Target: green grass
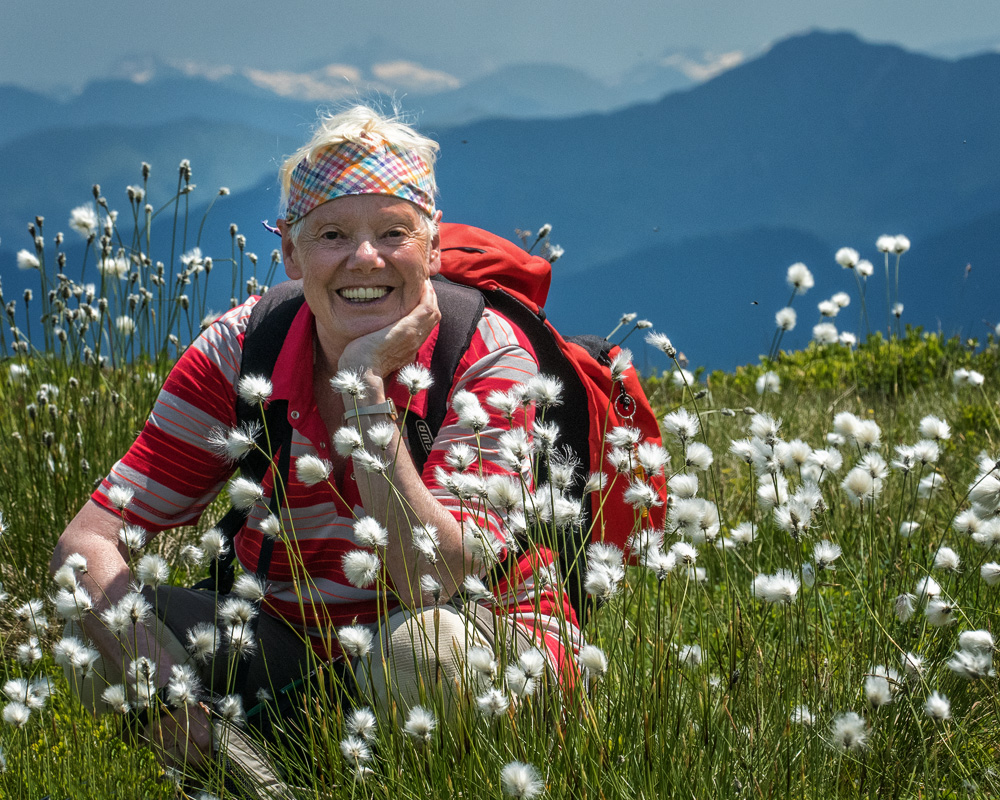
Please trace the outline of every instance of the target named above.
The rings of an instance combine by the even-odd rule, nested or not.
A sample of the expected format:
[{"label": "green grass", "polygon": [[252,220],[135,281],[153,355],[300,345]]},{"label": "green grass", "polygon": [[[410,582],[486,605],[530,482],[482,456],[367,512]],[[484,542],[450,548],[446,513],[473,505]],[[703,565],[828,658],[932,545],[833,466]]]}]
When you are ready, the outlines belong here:
[{"label": "green grass", "polygon": [[[666,376],[648,376],[647,389],[661,415],[684,407],[702,421],[698,439],[712,448],[714,464],[699,476],[699,496],[717,505],[723,539],[740,523],[754,523],[756,540],[731,551],[699,543],[694,572],[679,564],[661,580],[646,568],[630,567],[619,590],[587,621],[586,638],[603,649],[610,663],[606,676],[562,693],[550,686],[493,721],[468,706],[425,746],[416,746],[396,725],[380,724],[367,777],[359,781],[341,754],[343,714],[312,695],[298,755],[284,754],[301,797],[501,797],[500,770],[513,759],[535,765],[551,798],[720,797],[730,798],[985,797],[1000,794],[997,766],[1000,725],[996,677],[967,681],[947,667],[962,630],[996,630],[998,588],[984,583],[979,568],[998,556],[951,526],[979,472],[978,456],[999,452],[997,342],[977,347],[912,330],[888,343],[876,336],[854,351],[839,345],[809,348],[680,389]],[[185,315],[136,314],[138,339],[120,338],[108,325],[127,300],[112,291],[100,329],[72,332],[63,346],[52,330],[16,350],[8,328],[0,374],[0,490],[3,611],[0,615],[0,672],[4,679],[50,677],[54,693],[22,728],[0,724],[0,743],[7,768],[0,776],[0,797],[174,797],[180,792],[145,749],[119,739],[116,718],[93,719],[77,705],[49,652],[62,627],[54,620],[40,642],[46,656],[27,667],[16,658],[28,635],[10,612],[29,598],[52,595],[47,559],[61,530],[137,433],[176,351],[167,337],[187,341]],[[762,479],[729,450],[731,441],[747,438],[748,406],[782,420],[779,437],[825,448],[835,414],[847,411],[881,426],[880,454],[891,462],[895,445],[918,441],[920,420],[929,413],[948,421],[953,429],[938,462],[905,475],[891,468],[877,501],[853,505],[839,484],[862,454],[850,442],[841,446],[844,468],[821,483],[824,508],[798,542],[781,528],[757,496]],[[788,569],[798,576],[821,538],[837,543],[844,554],[787,604],[765,604],[751,589],[755,576]],[[933,627],[919,604],[912,619],[901,623],[894,612],[895,599],[931,574],[957,609],[953,626]],[[220,503],[198,527],[158,538],[153,545],[174,564],[171,582],[189,585],[202,575],[178,564],[175,553],[225,510]],[[904,675],[888,704],[875,708],[866,698],[865,679],[881,664]],[[854,750],[836,746],[831,726],[846,711],[862,715],[867,743]],[[951,700],[951,719],[935,723],[924,713],[924,702],[935,689]],[[781,376],[782,392],[757,396],[753,382],[767,368]],[[931,566],[941,545],[955,549],[961,570],[949,574]],[[983,387],[953,386],[952,371],[960,367],[984,373]],[[917,481],[933,471],[946,478],[930,498],[918,496]],[[900,657],[910,651],[925,659],[922,676],[905,675]],[[103,366],[80,361],[84,347],[119,357]],[[672,473],[686,471],[680,446],[668,437]],[[147,252],[141,232],[125,236],[130,251]],[[791,721],[798,706],[808,706],[814,724]],[[143,283],[156,271],[139,260],[132,267]],[[910,539],[899,536],[901,521],[921,523]],[[682,657],[690,644],[701,648],[701,660]],[[792,493],[802,483],[794,468],[787,475]],[[664,549],[681,539],[668,525]],[[166,296],[161,308],[181,307],[177,296]],[[217,775],[206,788],[221,795]],[[50,266],[47,286],[60,283]]]}]

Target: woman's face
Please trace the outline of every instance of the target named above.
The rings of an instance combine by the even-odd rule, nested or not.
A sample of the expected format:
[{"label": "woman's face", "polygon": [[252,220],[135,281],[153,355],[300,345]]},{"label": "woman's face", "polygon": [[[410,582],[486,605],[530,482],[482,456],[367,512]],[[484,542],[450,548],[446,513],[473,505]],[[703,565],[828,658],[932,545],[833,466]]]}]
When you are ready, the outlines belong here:
[{"label": "woman's face", "polygon": [[381,195],[353,195],[335,199],[318,206],[304,218],[297,243],[292,243],[282,222],[282,246],[286,272],[291,279],[302,279],[304,295],[315,317],[320,343],[329,357],[336,359],[350,341],[395,323],[416,307],[425,281],[440,270],[440,250],[438,236],[431,237],[424,213],[407,200]]}]

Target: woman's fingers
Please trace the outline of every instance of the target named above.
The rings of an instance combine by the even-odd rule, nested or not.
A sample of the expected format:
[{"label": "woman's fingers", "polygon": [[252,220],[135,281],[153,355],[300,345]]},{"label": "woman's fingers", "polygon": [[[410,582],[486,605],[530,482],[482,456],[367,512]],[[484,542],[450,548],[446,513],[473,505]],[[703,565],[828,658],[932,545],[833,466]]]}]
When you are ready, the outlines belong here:
[{"label": "woman's fingers", "polygon": [[370,369],[382,378],[414,361],[419,349],[436,326],[441,316],[433,286],[428,279],[423,286],[420,299],[412,311],[396,322],[351,342],[345,350],[339,364],[340,368],[363,368]]}]

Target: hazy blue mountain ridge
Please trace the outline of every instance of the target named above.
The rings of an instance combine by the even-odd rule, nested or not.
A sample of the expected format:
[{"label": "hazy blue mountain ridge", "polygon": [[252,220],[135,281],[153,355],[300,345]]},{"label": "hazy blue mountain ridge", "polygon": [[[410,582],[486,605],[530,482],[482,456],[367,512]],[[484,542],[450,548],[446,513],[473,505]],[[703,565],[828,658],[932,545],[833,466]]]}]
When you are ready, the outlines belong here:
[{"label": "hazy blue mountain ridge", "polygon": [[[914,246],[903,259],[900,297],[906,306],[904,321],[979,335],[1000,316],[1000,141],[1000,54],[947,61],[861,41],[847,33],[811,33],[780,42],[760,57],[693,88],[621,110],[559,119],[492,119],[454,126],[423,126],[442,142],[438,175],[445,220],[473,223],[513,238],[513,230],[549,222],[568,254],[557,264],[549,312],[568,333],[613,327],[620,312],[635,310],[673,337],[695,363],[729,367],[766,351],[773,329],[773,313],[789,299],[783,272],[792,261],[805,261],[816,275],[817,288],[796,302],[801,322],[785,342],[796,347],[809,339],[818,301],[841,289],[851,292],[855,302],[836,320],[839,327],[863,335],[853,276],[837,267],[832,255],[839,246],[855,246],[877,266],[867,291],[873,326],[884,327],[885,303],[882,263],[873,241],[881,233],[907,233]],[[26,276],[10,273],[14,250],[28,243],[23,224],[38,208],[50,218],[49,231],[64,227],[69,208],[88,199],[91,181],[100,180],[117,207],[124,208],[124,184],[137,182],[139,160],[151,161],[156,178],[174,176],[179,157],[191,157],[199,189],[191,201],[205,203],[222,183],[235,189],[213,212],[204,247],[229,253],[228,222],[235,221],[250,238],[248,247],[265,257],[277,240],[259,230],[259,220],[275,216],[277,160],[302,140],[236,121],[222,125],[194,120],[136,128],[107,108],[117,128],[98,126],[22,138],[0,149],[0,228],[5,291]],[[510,102],[519,104],[524,82],[510,86]]]}]

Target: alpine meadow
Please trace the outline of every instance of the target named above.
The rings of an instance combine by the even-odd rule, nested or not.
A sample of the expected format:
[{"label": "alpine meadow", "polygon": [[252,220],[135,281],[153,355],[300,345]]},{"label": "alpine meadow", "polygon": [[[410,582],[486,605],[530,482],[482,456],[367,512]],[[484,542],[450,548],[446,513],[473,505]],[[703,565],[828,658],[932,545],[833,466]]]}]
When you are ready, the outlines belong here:
[{"label": "alpine meadow", "polygon": [[[769,350],[759,363],[712,375],[688,371],[668,326],[623,314],[608,338],[624,347],[610,366],[612,382],[630,364],[631,348],[653,347],[673,361],[674,369],[642,379],[662,425],[662,448],[627,426],[607,430],[604,458],[614,477],[580,474],[560,459],[557,434],[538,425],[507,442],[513,461],[527,454],[533,468],[505,492],[477,474],[477,453],[455,453],[449,487],[463,503],[498,507],[541,541],[558,541],[580,518],[583,493],[623,491],[635,513],[625,550],[596,540],[587,547],[584,581],[590,607],[572,681],[560,688],[541,667],[538,651],[507,659],[504,652],[470,652],[457,711],[433,691],[407,717],[333,705],[323,664],[295,701],[302,721],[293,744],[275,754],[290,787],[266,796],[360,797],[991,797],[999,793],[1000,710],[993,660],[1000,573],[1000,423],[997,418],[998,332],[976,342],[898,326],[899,285],[906,282],[906,236],[875,236],[866,254],[844,247],[818,269],[841,270],[850,288],[808,309],[811,269],[798,262],[787,269],[789,303],[758,336]],[[246,711],[232,696],[204,697],[182,669],[171,676],[166,697],[152,690],[148,666],[132,663],[125,683],[100,688],[112,711],[96,718],[81,708],[69,685],[87,678],[98,655],[86,642],[64,635],[64,626],[92,613],[126,630],[148,617],[139,588],[198,582],[221,549],[213,524],[248,488],[237,479],[196,525],[143,545],[143,532],[123,524],[122,543],[131,555],[136,589],[126,607],[103,608],[76,581],[89,565],[72,557],[51,577],[48,562],[56,537],[138,432],[177,354],[218,315],[208,308],[208,282],[221,282],[234,299],[266,292],[282,273],[279,252],[258,257],[234,224],[228,253],[202,253],[199,238],[220,211],[191,219],[192,167],[183,162],[173,197],[147,195],[148,164],[132,186],[94,194],[60,222],[36,218],[16,264],[36,277],[36,288],[3,300],[0,462],[3,724],[0,730],[0,787],[7,798],[256,796],[228,779],[223,761],[194,776],[161,766],[139,740],[135,713],[170,714],[183,702],[211,702],[223,737]],[[354,579],[385,583],[377,533],[358,525]],[[220,614],[220,630],[190,636],[191,654],[241,639],[240,622]],[[372,636],[350,625],[330,633],[359,661],[369,656]],[[670,489],[665,525],[655,530],[642,524],[659,499],[647,482],[662,474]],[[782,336],[807,315],[814,320],[813,340],[801,351],[782,351]],[[236,454],[257,447],[261,431],[219,431],[220,446]],[[546,407],[561,402],[557,383],[524,390],[543,421]],[[525,247],[559,255],[547,229],[521,233]],[[868,330],[867,306],[883,302],[893,323],[884,331]],[[66,259],[66,237],[82,237],[87,249],[79,264]],[[464,590],[488,606],[493,588],[472,578]],[[300,477],[328,480],[323,463],[300,463]],[[857,312],[857,335],[836,328],[847,307]],[[252,601],[262,587],[238,579],[235,592]],[[245,395],[266,404],[268,386],[250,385]],[[380,453],[380,469],[392,470],[393,453]],[[433,537],[426,538],[424,557],[434,559]]]}]

